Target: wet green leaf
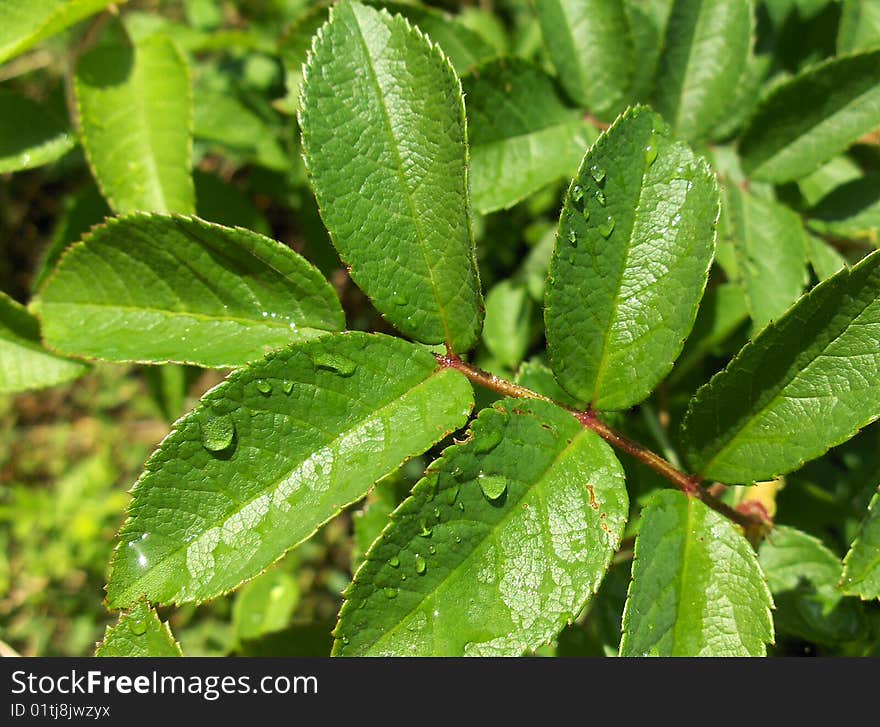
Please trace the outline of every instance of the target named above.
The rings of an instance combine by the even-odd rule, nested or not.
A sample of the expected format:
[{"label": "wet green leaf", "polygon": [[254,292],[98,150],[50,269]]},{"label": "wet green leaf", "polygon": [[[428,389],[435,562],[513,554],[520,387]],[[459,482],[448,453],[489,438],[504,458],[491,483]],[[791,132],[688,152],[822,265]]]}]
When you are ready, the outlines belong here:
[{"label": "wet green leaf", "polygon": [[118,622],[115,626],[107,628],[104,640],[96,646],[95,657],[182,657],[180,646],[175,640],[167,624],[161,621],[156,613],[145,600],[140,600],[128,611],[120,615]]},{"label": "wet green leaf", "polygon": [[845,593],[858,596],[865,600],[880,599],[880,491],[872,499],[866,516],[862,523],[857,537],[845,558],[841,587]]}]

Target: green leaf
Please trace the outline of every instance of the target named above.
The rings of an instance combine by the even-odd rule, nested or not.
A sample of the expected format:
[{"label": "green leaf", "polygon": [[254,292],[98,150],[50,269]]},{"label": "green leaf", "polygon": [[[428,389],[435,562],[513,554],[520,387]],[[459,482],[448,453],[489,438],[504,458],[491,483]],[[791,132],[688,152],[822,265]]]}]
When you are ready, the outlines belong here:
[{"label": "green leaf", "polygon": [[47,387],[76,379],[89,369],[86,365],[57,356],[44,349],[40,341],[39,323],[28,311],[5,294],[0,291],[0,393],[11,393]]},{"label": "green leaf", "polygon": [[127,0],[7,0],[0,4],[0,64],[24,52],[43,40],[102,10],[112,3],[121,4]]},{"label": "green leaf", "polygon": [[264,355],[269,350],[344,327],[344,317],[333,289],[310,263],[283,244],[241,228],[227,228],[195,218],[138,213],[106,222],[67,251],[40,294],[35,307],[43,322],[43,338],[56,350],[74,355],[116,361],[189,363],[209,367],[236,366]]},{"label": "green leaf", "polygon": [[632,579],[623,618],[623,634],[619,651],[622,656],[761,656],[774,638],[771,595],[750,544],[731,522],[696,499],[675,491],[663,490],[654,496],[643,512],[640,531],[636,543]]},{"label": "green leaf", "polygon": [[288,573],[278,570],[272,570],[261,575],[243,586],[236,595],[233,611],[233,624],[237,638],[241,641],[256,639],[266,634],[282,630],[289,625],[294,610],[299,600],[299,589],[295,578]]},{"label": "green leaf", "polygon": [[751,2],[747,0],[676,0],[667,23],[664,47],[654,88],[654,106],[667,120],[678,135],[690,140],[704,139],[722,119],[732,103],[747,65],[752,42],[753,23]]},{"label": "green leaf", "polygon": [[195,170],[194,175],[197,214],[202,219],[229,227],[238,226],[271,237],[271,229],[263,216],[245,193],[232,183],[226,182],[214,174]]},{"label": "green leaf", "polygon": [[780,317],[802,294],[807,282],[807,240],[799,217],[787,208],[771,200],[749,193],[732,184],[726,190],[730,227],[736,253],[739,281],[743,288],[747,305],[756,330],[763,328],[767,323]]},{"label": "green leaf", "polygon": [[175,640],[167,624],[161,621],[156,613],[145,600],[139,600],[130,610],[120,615],[118,622],[115,626],[107,628],[104,640],[97,645],[95,657],[182,657],[180,646]]},{"label": "green leaf", "polygon": [[663,47],[666,29],[674,0],[625,0],[625,8],[628,18],[633,47],[633,57],[638,60],[634,65],[632,86],[629,97],[638,101],[646,101],[651,93]]},{"label": "green leaf", "polygon": [[810,212],[809,226],[817,231],[840,237],[854,239],[866,239],[876,246],[880,246],[880,173],[873,173],[845,183],[831,191],[828,195],[821,199]]},{"label": "green leaf", "polygon": [[463,424],[474,402],[469,382],[457,370],[438,369],[434,357],[420,346],[384,336],[350,332],[293,345],[241,370],[204,396],[196,409],[179,421],[147,464],[134,489],[131,507],[114,557],[108,589],[108,603],[113,607],[125,606],[144,594],[155,603],[202,601],[226,592],[257,574],[286,551],[312,535],[319,526],[365,494],[374,483]]},{"label": "green leaf", "polygon": [[741,139],[740,146],[744,168],[753,178],[778,183],[797,179],[808,174],[839,153],[860,137],[880,126],[880,50],[837,58],[814,65],[792,78],[778,85],[759,107]]},{"label": "green leaf", "polygon": [[842,9],[837,40],[837,54],[842,55],[880,46],[880,5],[875,2],[866,2],[862,0],[843,0]]},{"label": "green leaf", "polygon": [[776,322],[767,326],[755,340],[745,346],[724,370],[698,391],[689,408],[682,431],[691,468],[710,479],[728,483],[744,483],[769,480],[791,471],[849,438],[880,415],[880,250],[851,268],[846,268],[813,289]]},{"label": "green leaf", "polygon": [[864,615],[858,602],[844,597],[837,587],[842,568],[840,559],[817,539],[810,535],[790,527],[778,526],[766,537],[759,550],[759,562],[773,596],[776,607],[774,619],[777,630],[810,641],[829,644],[861,638],[865,627]]},{"label": "green leaf", "polygon": [[305,157],[327,229],[353,277],[380,310],[403,333],[425,343],[446,343],[459,352],[469,349],[479,336],[482,304],[469,215],[464,108],[459,81],[444,55],[404,19],[349,1],[333,7],[330,20],[318,34],[305,76],[300,116]]},{"label": "green leaf", "polygon": [[564,410],[544,401],[507,399],[480,413],[466,443],[447,448],[392,516],[391,523],[371,548],[346,597],[335,633],[335,655],[517,655],[544,644],[574,618],[597,589],[620,540],[629,509],[623,471],[609,446]]},{"label": "green leaf", "polygon": [[806,206],[813,207],[836,188],[848,182],[861,178],[864,174],[858,164],[849,156],[844,153],[834,157],[807,176],[797,181],[797,187]]},{"label": "green leaf", "polygon": [[520,385],[554,401],[561,404],[578,408],[584,408],[584,403],[571,396],[560,386],[554,377],[551,369],[541,361],[533,359],[522,364],[516,374],[515,382]]},{"label": "green leaf", "polygon": [[569,189],[561,215],[546,301],[545,318],[552,369],[560,383],[568,392],[600,409],[624,409],[643,400],[671,368],[693,324],[713,254],[719,203],[715,178],[705,161],[696,157],[684,143],[673,140],[660,116],[641,106],[623,114],[589,151]]},{"label": "green leaf", "polygon": [[535,8],[549,54],[558,72],[560,81],[572,99],[589,110],[601,119],[613,118],[626,104],[634,63],[632,43],[626,9],[621,0],[535,0]]},{"label": "green leaf", "polygon": [[110,205],[118,213],[137,211],[189,213],[194,212],[194,195],[191,171],[192,99],[188,67],[185,58],[171,40],[162,36],[150,36],[136,45],[108,44],[96,47],[81,58],[76,68],[75,85],[83,144],[95,177]]},{"label": "green leaf", "polygon": [[581,112],[567,106],[560,96],[553,80],[537,67],[522,60],[513,59],[494,62],[480,67],[463,80],[469,127],[471,189],[473,205],[482,214],[511,206],[548,184],[573,173],[587,148],[597,137],[594,128],[583,120]]},{"label": "green leaf", "polygon": [[859,533],[845,558],[841,586],[844,593],[858,596],[866,601],[880,598],[880,490],[871,500],[867,514],[860,527]]},{"label": "green leaf", "polygon": [[846,259],[833,247],[818,236],[808,232],[807,236],[808,248],[808,256],[812,267],[817,277],[821,281],[832,276],[847,264]]},{"label": "green leaf", "polygon": [[483,339],[491,354],[505,367],[515,369],[523,359],[533,339],[535,306],[525,285],[508,279],[495,286],[486,297],[486,308]]},{"label": "green leaf", "polygon": [[55,161],[76,145],[75,139],[71,134],[69,128],[48,109],[13,91],[0,88],[0,173],[7,173],[36,167]]},{"label": "green leaf", "polygon": [[385,8],[389,13],[400,15],[416,26],[438,46],[447,57],[458,74],[464,74],[474,67],[489,60],[497,55],[496,50],[476,32],[466,26],[453,15],[439,11],[433,8],[406,2],[384,2],[376,0],[368,3],[377,7]]}]

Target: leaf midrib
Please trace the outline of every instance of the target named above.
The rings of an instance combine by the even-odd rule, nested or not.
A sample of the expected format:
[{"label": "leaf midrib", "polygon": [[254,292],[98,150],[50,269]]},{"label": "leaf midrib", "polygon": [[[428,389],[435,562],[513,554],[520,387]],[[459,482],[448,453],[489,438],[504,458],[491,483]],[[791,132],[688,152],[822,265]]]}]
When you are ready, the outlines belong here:
[{"label": "leaf midrib", "polygon": [[591,432],[584,428],[573,437],[571,444],[566,444],[554,458],[536,481],[530,486],[524,490],[522,496],[512,503],[505,515],[492,526],[486,530],[482,538],[476,543],[474,547],[438,584],[433,590],[425,592],[422,598],[417,601],[415,605],[399,618],[394,626],[382,634],[372,643],[364,647],[364,653],[369,653],[401,629],[407,621],[424,603],[430,597],[437,597],[449,586],[450,582],[460,569],[472,559],[483,554],[489,541],[497,538],[497,531],[508,524],[513,517],[521,513],[515,506],[534,492],[538,488],[538,497],[544,501],[541,485],[563,459],[574,451],[576,443],[587,437]]},{"label": "leaf midrib", "polygon": [[693,545],[691,533],[694,519],[694,498],[687,495],[686,500],[687,512],[685,524],[685,534],[679,581],[680,590],[676,605],[676,615],[672,633],[672,643],[670,649],[670,655],[675,655],[675,646],[681,639],[680,632],[683,627],[686,632],[690,629],[690,624],[684,627],[682,623],[683,607],[683,599],[689,578],[688,577]]},{"label": "leaf midrib", "polygon": [[355,11],[350,11],[358,31],[357,35],[366,61],[365,66],[368,72],[376,93],[376,98],[381,112],[382,120],[390,140],[396,164],[395,169],[406,199],[419,248],[428,273],[429,280],[443,330],[445,341],[450,344],[453,339],[449,326],[443,302],[438,289],[435,272],[429,260],[425,246],[425,238],[412,194],[406,179],[398,141],[395,135],[381,85],[379,83],[372,56],[361,26],[360,19]]}]

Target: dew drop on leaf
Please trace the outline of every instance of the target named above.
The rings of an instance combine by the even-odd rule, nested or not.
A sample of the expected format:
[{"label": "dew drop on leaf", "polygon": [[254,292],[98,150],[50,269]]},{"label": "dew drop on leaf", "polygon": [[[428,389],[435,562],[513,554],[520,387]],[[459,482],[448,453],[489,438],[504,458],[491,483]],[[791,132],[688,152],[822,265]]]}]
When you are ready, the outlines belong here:
[{"label": "dew drop on leaf", "polygon": [[384,587],[384,594],[387,598],[392,599],[397,597],[398,593],[398,589],[391,587]]},{"label": "dew drop on leaf", "polygon": [[392,299],[395,304],[402,306],[407,304],[408,300],[405,295],[395,290],[392,294]]},{"label": "dew drop on leaf", "polygon": [[400,560],[399,557],[395,556],[396,557],[392,557],[389,561],[389,565],[393,568],[398,568],[400,564]]},{"label": "dew drop on leaf", "polygon": [[598,202],[601,206],[605,206],[607,201],[604,192],[601,190],[597,190],[595,196]]},{"label": "dew drop on leaf", "polygon": [[270,394],[272,390],[272,386],[271,382],[265,379],[258,379],[256,382],[256,387],[258,391],[262,394],[266,395]]},{"label": "dew drop on leaf", "polygon": [[435,546],[431,545],[429,547],[429,553],[433,555],[434,554],[436,553],[436,549]]},{"label": "dew drop on leaf", "polygon": [[601,184],[605,180],[606,174],[604,170],[597,165],[592,165],[591,170],[591,175],[597,184]]},{"label": "dew drop on leaf", "polygon": [[130,621],[130,629],[133,634],[138,636],[142,635],[146,632],[147,628],[147,624],[145,619],[139,618],[135,618]]},{"label": "dew drop on leaf", "polygon": [[228,416],[214,416],[201,423],[201,440],[205,449],[212,452],[220,452],[225,450],[231,446],[233,442],[235,434],[235,425],[233,420]]},{"label": "dew drop on leaf", "polygon": [[591,215],[589,208],[585,206],[583,210],[583,218],[586,222],[590,219],[590,215]]},{"label": "dew drop on leaf", "polygon": [[507,479],[501,476],[491,475],[486,475],[482,472],[478,477],[479,484],[484,496],[491,501],[495,501],[502,497],[506,491],[507,487]]},{"label": "dew drop on leaf", "polygon": [[345,357],[329,353],[321,353],[314,358],[314,363],[317,368],[337,374],[343,377],[351,376],[355,371],[357,367],[356,363]]},{"label": "dew drop on leaf", "polygon": [[577,247],[578,241],[577,235],[573,229],[569,231],[568,237],[569,243],[572,247]]},{"label": "dew drop on leaf", "polygon": [[293,389],[293,382],[288,380],[284,380],[282,384],[282,389],[284,393],[289,395]]},{"label": "dew drop on leaf", "polygon": [[651,140],[645,148],[645,154],[646,164],[649,166],[653,164],[657,157],[657,141],[655,136],[652,136]]},{"label": "dew drop on leaf", "polygon": [[460,490],[460,486],[456,485],[447,490],[447,501],[449,505],[454,504],[456,500]]},{"label": "dew drop on leaf", "polygon": [[427,564],[425,560],[422,556],[417,554],[415,557],[415,567],[416,573],[421,575],[425,573],[427,569]]},{"label": "dew drop on leaf", "polygon": [[606,222],[599,226],[598,230],[603,237],[608,238],[612,234],[615,224],[613,217],[609,217]]},{"label": "dew drop on leaf", "polygon": [[581,186],[577,184],[573,186],[571,193],[572,200],[576,202],[581,200],[583,197],[583,190]]}]

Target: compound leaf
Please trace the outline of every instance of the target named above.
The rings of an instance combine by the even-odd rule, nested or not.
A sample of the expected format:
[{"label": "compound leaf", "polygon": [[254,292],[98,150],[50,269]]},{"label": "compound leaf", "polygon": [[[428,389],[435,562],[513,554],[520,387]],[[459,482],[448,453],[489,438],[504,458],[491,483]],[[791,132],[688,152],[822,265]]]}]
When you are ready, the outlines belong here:
[{"label": "compound leaf", "polygon": [[730,484],[769,480],[793,470],[853,436],[860,428],[880,417],[880,251],[876,251],[851,268],[845,268],[820,284],[742,349],[727,367],[697,392],[690,405],[682,430],[691,467],[706,477]]},{"label": "compound leaf", "polygon": [[622,656],[759,656],[766,654],[766,644],[773,642],[772,598],[752,547],[731,522],[695,498],[669,489],[656,494],[643,512],[640,531],[636,543],[632,579],[623,618],[623,634],[619,651]]},{"label": "compound leaf", "polygon": [[188,67],[184,56],[171,40],[161,35],[152,35],[133,46],[116,43],[98,46],[83,56],[76,67],[75,84],[83,145],[95,176],[110,206],[118,213],[141,211],[190,214],[194,211],[194,191],[191,173],[192,131],[192,98]]},{"label": "compound leaf", "polygon": [[442,52],[402,18],[351,1],[332,7],[329,21],[317,35],[304,78],[300,116],[305,157],[327,229],[353,277],[380,310],[404,334],[426,343],[445,343],[463,352],[474,344],[480,332],[482,303],[469,213],[464,110],[460,82]]},{"label": "compound leaf", "polygon": [[137,361],[149,363],[179,362],[211,367],[237,366],[291,342],[343,328],[345,318],[332,287],[310,263],[283,244],[247,230],[220,226],[195,218],[137,213],[110,220],[68,250],[41,291],[35,307],[43,322],[43,337],[54,349],[74,355],[117,361]]},{"label": "compound leaf", "polygon": [[474,207],[482,214],[509,207],[558,178],[571,177],[589,144],[597,137],[592,126],[583,121],[581,112],[566,105],[560,96],[553,80],[539,68],[522,60],[511,59],[491,63],[480,67],[463,80],[469,126],[471,190]]},{"label": "compound leaf", "polygon": [[347,595],[337,628],[334,654],[343,655],[517,655],[544,644],[574,618],[597,589],[619,543],[629,510],[623,471],[609,446],[565,411],[546,401],[509,399],[481,412],[466,443],[448,447],[391,517],[391,522],[370,550]]},{"label": "compound leaf", "polygon": [[552,368],[560,384],[573,395],[600,409],[623,409],[643,400],[670,369],[693,324],[714,251],[719,201],[716,181],[705,161],[696,157],[684,143],[674,141],[661,117],[642,106],[624,113],[588,152],[569,190],[561,214],[546,300],[545,319]]},{"label": "compound leaf", "polygon": [[203,397],[198,407],[179,421],[147,463],[135,487],[127,521],[121,533],[108,584],[108,604],[122,608],[145,594],[155,604],[201,601],[222,594],[255,575],[345,507],[364,496],[374,483],[463,424],[474,402],[470,383],[456,370],[438,369],[435,358],[421,346],[385,336],[349,332],[292,345],[234,373]]},{"label": "compound leaf", "polygon": [[142,598],[130,610],[120,615],[117,625],[107,628],[104,640],[97,645],[95,656],[100,657],[181,657],[182,653],[179,645],[175,640],[167,623],[162,622],[156,612]]},{"label": "compound leaf", "polygon": [[676,0],[667,21],[665,41],[654,89],[654,106],[667,120],[678,135],[691,141],[705,138],[729,109],[739,87],[740,80],[747,67],[752,38],[752,3],[747,0]]},{"label": "compound leaf", "polygon": [[11,393],[51,386],[78,378],[89,369],[85,364],[60,357],[46,350],[41,344],[38,320],[24,308],[0,291],[0,393]]},{"label": "compound leaf", "polygon": [[599,118],[613,118],[624,106],[631,81],[634,60],[626,8],[621,0],[535,0],[535,7],[547,48],[564,87],[573,100],[592,111]]},{"label": "compound leaf", "polygon": [[755,179],[778,183],[794,180],[807,175],[835,156],[860,137],[880,126],[880,50],[836,58],[815,65],[777,86],[758,108],[740,142],[744,170]]},{"label": "compound leaf", "polygon": [[867,514],[860,527],[859,533],[845,558],[841,587],[845,593],[858,596],[865,600],[880,598],[880,490],[871,500]]}]

